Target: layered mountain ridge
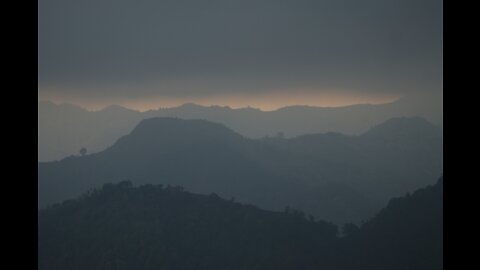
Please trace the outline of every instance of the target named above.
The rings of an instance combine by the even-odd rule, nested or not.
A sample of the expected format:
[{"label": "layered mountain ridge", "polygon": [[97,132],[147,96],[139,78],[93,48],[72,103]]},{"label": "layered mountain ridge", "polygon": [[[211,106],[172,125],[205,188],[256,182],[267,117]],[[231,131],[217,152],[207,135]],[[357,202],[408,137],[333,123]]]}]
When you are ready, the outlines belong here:
[{"label": "layered mountain ridge", "polygon": [[[57,162],[42,162],[38,164],[39,202],[40,207],[74,197],[91,188],[110,182],[116,182],[127,179],[137,184],[163,184],[182,185],[189,191],[206,194],[213,192],[226,197],[234,197],[241,202],[254,204],[266,209],[279,210],[289,206],[304,210],[319,218],[338,223],[353,221],[358,222],[367,218],[384,205],[388,199],[433,182],[442,171],[443,155],[441,130],[425,121],[414,118],[397,118],[386,122],[387,127],[399,125],[403,133],[398,137],[398,129],[375,127],[365,134],[357,136],[330,133],[305,136],[288,139],[275,137],[255,140],[243,137],[223,125],[203,120],[184,120],[176,118],[153,118],[142,121],[129,135],[123,137],[105,151],[84,156],[73,156]],[[422,126],[422,134],[417,136],[418,125]]]}]

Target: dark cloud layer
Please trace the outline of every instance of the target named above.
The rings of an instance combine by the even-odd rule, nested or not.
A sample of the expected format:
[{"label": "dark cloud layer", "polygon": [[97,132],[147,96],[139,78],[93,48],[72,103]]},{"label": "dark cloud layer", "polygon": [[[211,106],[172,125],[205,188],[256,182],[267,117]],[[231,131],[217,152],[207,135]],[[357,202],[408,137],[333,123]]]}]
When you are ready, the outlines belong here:
[{"label": "dark cloud layer", "polygon": [[[80,87],[85,95],[94,94],[88,91],[103,91],[102,96],[139,97],[153,95],[177,96],[206,95],[228,92],[271,91],[278,88],[341,89],[399,94],[417,91],[437,93],[442,91],[442,1],[432,0],[227,0],[130,0],[39,0],[38,43],[39,91],[50,91],[47,86],[56,85],[132,85],[132,88],[98,87]],[[133,87],[139,83],[151,82],[157,87]],[[79,91],[72,88],[66,87],[59,91]]]}]

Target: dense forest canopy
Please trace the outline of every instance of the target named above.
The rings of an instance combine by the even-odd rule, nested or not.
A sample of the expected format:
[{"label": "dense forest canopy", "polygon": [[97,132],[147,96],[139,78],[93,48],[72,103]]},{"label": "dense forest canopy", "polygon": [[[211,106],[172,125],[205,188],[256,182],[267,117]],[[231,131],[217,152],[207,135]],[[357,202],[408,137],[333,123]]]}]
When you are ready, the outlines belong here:
[{"label": "dense forest canopy", "polygon": [[251,205],[239,204],[234,198],[224,199],[213,193],[209,195],[192,194],[177,186],[147,185],[135,187],[128,181],[115,184],[106,184],[100,189],[95,189],[76,199],[64,201],[39,211],[39,265],[40,269],[264,269],[442,269],[443,245],[443,177],[434,186],[430,186],[400,198],[392,199],[386,208],[360,227],[348,223],[342,228],[344,233],[341,238],[337,225],[317,220],[301,211],[287,208],[282,212],[265,211]]}]

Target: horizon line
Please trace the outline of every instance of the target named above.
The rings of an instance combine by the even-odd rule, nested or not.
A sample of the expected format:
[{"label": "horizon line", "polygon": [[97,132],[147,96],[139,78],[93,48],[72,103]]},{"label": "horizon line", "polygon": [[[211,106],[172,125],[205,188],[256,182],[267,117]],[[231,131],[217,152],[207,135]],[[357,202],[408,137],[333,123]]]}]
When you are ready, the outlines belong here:
[{"label": "horizon line", "polygon": [[56,102],[51,100],[45,99],[38,99],[38,103],[51,103],[57,106],[72,106],[90,112],[100,112],[105,110],[111,107],[119,107],[124,109],[138,112],[142,113],[152,111],[165,110],[178,108],[183,107],[188,105],[192,105],[205,108],[213,108],[218,107],[233,110],[240,110],[251,109],[263,112],[273,112],[288,108],[297,107],[302,107],[324,109],[329,109],[344,108],[358,106],[367,106],[386,105],[395,103],[403,99],[403,97],[399,97],[391,101],[380,103],[357,103],[345,105],[333,106],[320,106],[304,104],[287,105],[270,110],[254,107],[249,105],[240,107],[232,107],[228,105],[220,105],[216,104],[208,105],[199,104],[194,102],[186,102],[175,106],[167,107],[160,107],[143,110],[141,110],[123,105],[115,104],[110,104],[98,109],[89,109],[84,106],[70,102]]}]

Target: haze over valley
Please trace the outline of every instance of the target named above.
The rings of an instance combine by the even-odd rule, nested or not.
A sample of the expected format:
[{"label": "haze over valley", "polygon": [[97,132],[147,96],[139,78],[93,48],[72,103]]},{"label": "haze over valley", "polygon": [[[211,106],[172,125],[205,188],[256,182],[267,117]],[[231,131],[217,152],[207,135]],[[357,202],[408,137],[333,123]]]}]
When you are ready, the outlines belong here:
[{"label": "haze over valley", "polygon": [[174,118],[150,118],[140,122],[130,134],[122,137],[110,147],[98,153],[69,157],[57,162],[39,162],[39,202],[41,206],[77,196],[91,188],[109,182],[129,180],[139,184],[149,183],[183,185],[188,191],[203,193],[215,192],[224,197],[236,197],[240,202],[251,203],[267,209],[282,209],[288,205],[304,210],[317,217],[336,222],[360,222],[382,207],[388,199],[433,183],[441,175],[443,167],[443,138],[441,129],[420,118],[392,118],[359,135],[344,135],[339,133],[311,134],[288,139],[281,137],[249,139],[222,125],[204,120],[185,120]]},{"label": "haze over valley", "polygon": [[[114,270],[314,270],[443,270],[443,169],[443,0],[84,0],[80,1],[38,0],[38,155],[37,159],[38,269]],[[462,181],[451,174],[445,174],[445,182]]]},{"label": "haze over valley", "polygon": [[362,104],[329,108],[309,106],[290,106],[271,111],[264,111],[253,108],[247,108],[233,109],[227,106],[204,106],[188,103],[177,107],[156,109],[142,112],[115,105],[109,106],[99,111],[89,111],[75,105],[67,104],[57,104],[46,101],[38,101],[38,161],[45,161],[58,160],[68,156],[78,154],[79,149],[84,147],[91,153],[101,151],[114,144],[116,140],[132,131],[135,126],[143,119],[155,117],[176,117],[184,119],[203,119],[224,124],[236,132],[248,138],[276,137],[280,134],[288,138],[315,133],[339,132],[345,134],[359,134],[366,132],[369,128],[393,117],[411,117],[420,116],[441,127],[443,122],[443,114],[441,106],[425,109],[423,100],[401,99],[394,102],[383,104]]}]

